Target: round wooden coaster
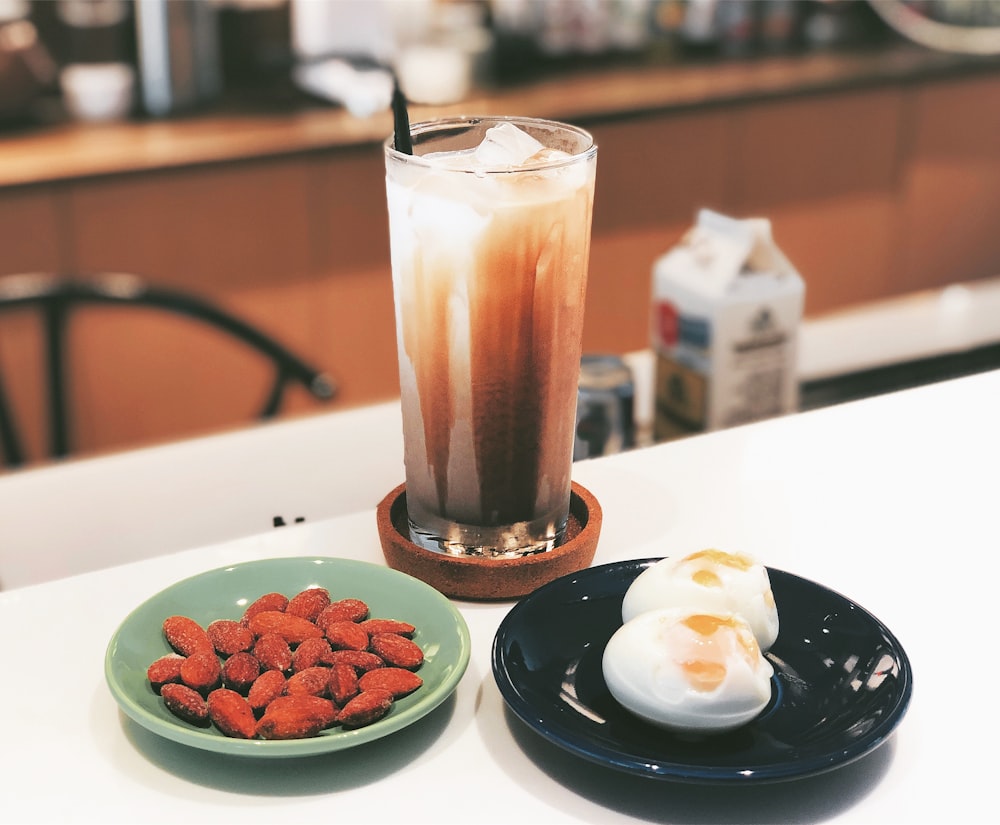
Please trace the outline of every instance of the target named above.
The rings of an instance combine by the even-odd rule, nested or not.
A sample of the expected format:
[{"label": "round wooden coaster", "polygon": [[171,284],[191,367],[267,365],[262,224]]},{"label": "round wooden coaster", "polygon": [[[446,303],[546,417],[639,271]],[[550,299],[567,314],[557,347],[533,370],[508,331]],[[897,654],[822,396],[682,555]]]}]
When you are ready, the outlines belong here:
[{"label": "round wooden coaster", "polygon": [[404,484],[399,485],[384,498],[377,508],[377,525],[384,555],[389,566],[420,579],[449,597],[472,600],[498,600],[517,599],[527,595],[542,585],[590,565],[595,554],[602,523],[602,511],[595,497],[582,486],[573,482],[569,517],[565,541],[554,549],[519,558],[499,559],[453,556],[428,550],[410,542]]}]

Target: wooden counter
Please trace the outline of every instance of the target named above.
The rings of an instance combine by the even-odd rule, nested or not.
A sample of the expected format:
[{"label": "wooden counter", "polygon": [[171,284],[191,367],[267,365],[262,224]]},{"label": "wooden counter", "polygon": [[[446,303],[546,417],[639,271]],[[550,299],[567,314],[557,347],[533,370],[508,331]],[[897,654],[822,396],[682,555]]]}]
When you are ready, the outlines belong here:
[{"label": "wooden counter", "polygon": [[[646,346],[650,269],[704,205],[732,215],[769,217],[777,240],[805,277],[808,315],[921,288],[1000,273],[1000,78],[1000,60],[956,57],[902,46],[886,50],[661,67],[627,67],[549,77],[530,84],[484,92],[454,107],[413,109],[413,121],[441,113],[515,113],[571,120],[592,129],[600,146],[585,348],[623,353]],[[343,390],[336,404],[350,406],[390,398],[398,393],[380,141],[392,130],[388,114],[360,120],[337,108],[316,106],[291,113],[231,109],[175,119],[87,127],[73,124],[0,135],[0,272],[124,270],[208,296],[261,327],[336,376]],[[151,318],[129,324],[105,310],[73,330],[81,340],[73,392],[79,408],[75,441],[86,452],[224,428],[242,420],[260,392],[255,367],[199,338],[178,356],[174,324]],[[30,319],[13,318],[0,328],[0,359],[37,455],[41,449],[40,401],[30,367],[40,356]],[[219,362],[227,366],[222,381],[204,386]],[[308,400],[295,397],[290,412],[314,409]]]}]

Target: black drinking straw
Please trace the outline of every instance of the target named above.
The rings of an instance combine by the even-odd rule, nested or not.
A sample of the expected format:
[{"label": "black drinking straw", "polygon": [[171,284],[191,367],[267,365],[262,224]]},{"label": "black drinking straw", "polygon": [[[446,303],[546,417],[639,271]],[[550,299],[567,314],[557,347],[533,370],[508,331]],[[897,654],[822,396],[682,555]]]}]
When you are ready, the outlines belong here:
[{"label": "black drinking straw", "polygon": [[399,86],[398,81],[394,77],[394,86],[392,98],[392,105],[394,121],[394,146],[397,151],[409,155],[413,155],[413,146],[410,131],[409,115],[407,110],[406,99]]}]

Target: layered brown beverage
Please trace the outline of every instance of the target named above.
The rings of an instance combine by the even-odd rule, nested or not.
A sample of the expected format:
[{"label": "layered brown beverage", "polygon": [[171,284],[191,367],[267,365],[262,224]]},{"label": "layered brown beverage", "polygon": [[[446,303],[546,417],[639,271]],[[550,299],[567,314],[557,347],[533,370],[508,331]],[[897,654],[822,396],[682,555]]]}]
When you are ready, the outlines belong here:
[{"label": "layered brown beverage", "polygon": [[493,556],[518,555],[549,549],[560,542],[568,516],[577,393],[597,149],[588,133],[566,125],[531,119],[481,118],[436,121],[413,126],[414,155],[402,154],[386,144],[387,186],[405,450],[406,498],[412,540],[425,548],[452,553]]}]

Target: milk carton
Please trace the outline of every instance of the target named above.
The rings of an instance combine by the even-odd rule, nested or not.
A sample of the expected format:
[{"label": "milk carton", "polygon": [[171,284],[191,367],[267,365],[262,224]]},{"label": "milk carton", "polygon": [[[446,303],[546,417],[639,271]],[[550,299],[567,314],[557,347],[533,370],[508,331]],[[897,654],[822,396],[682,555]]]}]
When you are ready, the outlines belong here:
[{"label": "milk carton", "polygon": [[746,423],[794,411],[798,406],[797,340],[804,299],[803,279],[773,241],[768,219],[738,220],[704,209],[697,216],[697,222],[680,243],[655,262],[653,272],[653,345],[656,355],[656,378],[654,435],[657,441]]}]

